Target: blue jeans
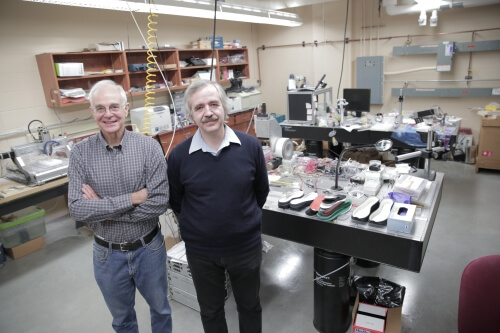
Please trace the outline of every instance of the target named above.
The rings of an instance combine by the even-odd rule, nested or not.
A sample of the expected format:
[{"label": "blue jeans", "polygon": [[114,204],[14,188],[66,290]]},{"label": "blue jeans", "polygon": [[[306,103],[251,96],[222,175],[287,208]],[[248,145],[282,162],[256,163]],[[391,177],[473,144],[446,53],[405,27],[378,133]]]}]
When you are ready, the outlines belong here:
[{"label": "blue jeans", "polygon": [[158,232],[150,243],[142,247],[135,250],[124,252],[117,250],[113,250],[94,243],[93,249],[94,275],[106,303],[113,317],[112,326],[116,332],[138,333],[138,326],[135,309],[135,301],[136,287],[150,306],[152,333],[172,333],[172,326],[171,309],[167,297],[166,251],[162,233]]},{"label": "blue jeans", "polygon": [[232,289],[236,302],[239,319],[239,325],[240,333],[262,333],[262,311],[259,294],[260,286],[260,269],[262,258],[262,248],[260,244],[258,247],[244,254],[226,257],[209,257],[194,255],[187,253],[187,259],[195,287],[200,308],[200,314],[205,333],[227,333],[228,331],[225,315],[224,305],[226,296],[225,283],[226,278],[225,271],[229,274]]}]

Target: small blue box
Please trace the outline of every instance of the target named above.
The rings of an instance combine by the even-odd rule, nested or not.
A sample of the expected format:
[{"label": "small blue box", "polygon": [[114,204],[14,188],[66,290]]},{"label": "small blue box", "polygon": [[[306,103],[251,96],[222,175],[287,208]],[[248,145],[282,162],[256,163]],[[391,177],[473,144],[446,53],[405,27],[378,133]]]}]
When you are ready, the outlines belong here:
[{"label": "small blue box", "polygon": [[398,203],[394,203],[389,216],[387,223],[387,230],[411,234],[413,230],[414,218],[416,211],[416,206],[411,204]]},{"label": "small blue box", "polygon": [[216,49],[221,48],[223,48],[223,37],[221,36],[215,36],[215,43],[212,42],[213,38],[212,36],[208,37],[207,36],[207,41],[208,39],[211,43],[211,47]]},{"label": "small blue box", "polygon": [[284,121],[285,121],[285,115],[281,115],[271,114],[271,116],[272,116],[276,119],[278,123],[280,123]]}]

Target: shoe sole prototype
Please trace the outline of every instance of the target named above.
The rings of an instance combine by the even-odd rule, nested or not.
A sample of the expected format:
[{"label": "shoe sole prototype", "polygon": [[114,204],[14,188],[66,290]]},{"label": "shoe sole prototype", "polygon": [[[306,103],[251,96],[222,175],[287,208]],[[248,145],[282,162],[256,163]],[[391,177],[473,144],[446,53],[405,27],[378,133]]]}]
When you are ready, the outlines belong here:
[{"label": "shoe sole prototype", "polygon": [[304,192],[301,190],[297,190],[299,191],[296,191],[286,195],[278,200],[278,207],[281,208],[289,208],[290,206],[290,202],[291,200],[300,198],[304,196]]},{"label": "shoe sole prototype", "polygon": [[378,209],[373,212],[369,217],[369,221],[370,223],[374,223],[380,225],[387,225],[387,221],[391,211],[394,202],[391,198],[386,198],[381,200]]},{"label": "shoe sole prototype", "polygon": [[290,209],[296,210],[300,210],[310,205],[318,196],[317,192],[312,192],[300,198],[291,200],[290,203]]},{"label": "shoe sole prototype", "polygon": [[353,211],[351,218],[354,220],[362,222],[367,222],[369,218],[369,217],[379,206],[380,202],[379,198],[374,196],[370,196],[359,206]]},{"label": "shoe sole prototype", "polygon": [[340,206],[346,201],[346,197],[344,195],[344,198],[339,200],[326,202],[324,200],[323,202],[320,206],[318,213],[321,215],[325,216],[328,215],[334,210]]}]

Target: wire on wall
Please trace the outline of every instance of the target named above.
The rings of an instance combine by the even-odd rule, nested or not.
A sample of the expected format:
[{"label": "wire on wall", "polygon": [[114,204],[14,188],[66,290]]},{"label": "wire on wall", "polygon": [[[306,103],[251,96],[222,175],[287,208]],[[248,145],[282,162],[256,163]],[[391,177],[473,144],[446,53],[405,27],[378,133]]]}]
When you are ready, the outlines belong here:
[{"label": "wire on wall", "polygon": [[[177,117],[175,103],[175,101],[172,95],[170,88],[161,68],[157,62],[155,57],[150,58],[154,63],[158,69],[166,87],[172,103],[173,104],[174,114],[174,119],[178,118]],[[138,31],[142,38],[145,43],[146,43],[148,47],[148,51],[151,51],[149,44],[141,30],[132,10],[131,9],[128,3],[128,1],[126,1],[130,13],[138,30]],[[176,134],[176,130],[175,121],[174,123],[172,136],[169,147],[165,153],[165,157],[167,157],[169,151]],[[149,68],[149,63],[148,66]]]},{"label": "wire on wall", "polygon": [[344,30],[344,39],[342,57],[341,68],[339,81],[337,93],[337,99],[339,99],[339,95],[341,84],[343,73],[344,67],[345,51],[345,47],[347,42],[346,38],[347,28],[348,19],[349,11],[349,0],[347,0],[346,12],[346,16]]},{"label": "wire on wall", "polygon": [[210,73],[210,78],[211,82],[213,80],[214,66],[214,52],[215,46],[216,28],[217,8],[218,2],[219,1],[215,0],[214,5],[214,12],[213,27],[212,46],[211,64]]}]

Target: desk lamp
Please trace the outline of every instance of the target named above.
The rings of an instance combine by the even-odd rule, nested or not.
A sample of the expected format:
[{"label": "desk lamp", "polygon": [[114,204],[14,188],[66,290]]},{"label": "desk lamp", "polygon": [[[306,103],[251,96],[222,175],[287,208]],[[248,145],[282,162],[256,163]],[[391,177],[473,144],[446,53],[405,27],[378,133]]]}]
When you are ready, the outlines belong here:
[{"label": "desk lamp", "polygon": [[392,148],[393,144],[392,140],[388,139],[382,139],[373,144],[363,145],[359,146],[355,146],[349,147],[343,150],[340,155],[337,163],[335,175],[335,186],[331,188],[332,190],[336,191],[340,191],[344,188],[338,186],[338,179],[339,175],[340,163],[342,160],[344,153],[350,150],[355,150],[361,148],[367,148],[374,147],[380,152],[384,152],[388,151]]}]

